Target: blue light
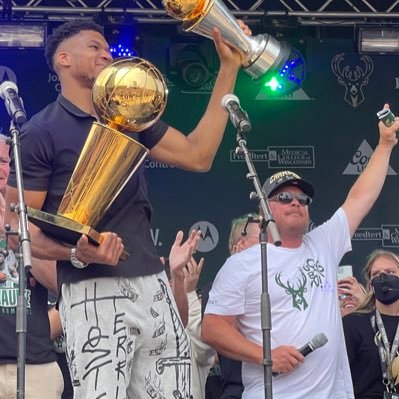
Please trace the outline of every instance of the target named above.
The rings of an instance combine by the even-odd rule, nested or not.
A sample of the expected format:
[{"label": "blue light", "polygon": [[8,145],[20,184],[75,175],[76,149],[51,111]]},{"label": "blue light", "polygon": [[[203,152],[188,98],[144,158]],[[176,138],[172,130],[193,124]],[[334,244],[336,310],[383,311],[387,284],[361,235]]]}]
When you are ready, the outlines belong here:
[{"label": "blue light", "polygon": [[137,52],[133,49],[122,44],[118,44],[116,45],[112,45],[110,46],[110,50],[111,54],[115,57],[128,57],[137,56]]},{"label": "blue light", "polygon": [[271,95],[278,96],[290,94],[299,88],[305,77],[306,72],[305,69],[305,63],[299,51],[292,48],[289,57],[289,58],[280,68],[274,71],[274,76],[270,73],[263,82],[266,91]]}]

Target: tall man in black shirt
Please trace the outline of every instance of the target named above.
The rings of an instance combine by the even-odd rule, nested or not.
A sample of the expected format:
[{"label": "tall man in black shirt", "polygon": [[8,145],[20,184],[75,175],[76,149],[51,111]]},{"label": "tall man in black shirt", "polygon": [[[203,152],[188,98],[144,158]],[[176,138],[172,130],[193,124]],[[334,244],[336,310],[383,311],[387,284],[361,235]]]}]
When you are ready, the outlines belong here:
[{"label": "tall man in black shirt", "polygon": [[[97,228],[103,232],[104,241],[98,247],[90,244],[86,236],[82,236],[74,248],[56,241],[34,226],[30,226],[33,255],[43,259],[57,260],[58,284],[62,285],[60,310],[67,341],[67,352],[76,398],[110,397],[114,398],[175,397],[188,398],[190,389],[190,368],[188,342],[177,314],[167,280],[151,239],[149,223],[151,212],[142,165],[112,205]],[[56,72],[61,83],[61,94],[56,101],[48,106],[25,124],[20,137],[26,201],[29,206],[52,213],[56,212],[91,126],[96,119],[92,99],[92,86],[97,76],[112,60],[108,45],[99,26],[88,22],[69,22],[58,28],[48,39],[46,54],[49,64]],[[186,136],[172,127],[160,121],[140,134],[129,134],[150,149],[150,158],[188,170],[200,172],[209,170],[223,135],[228,115],[221,108],[221,97],[233,90],[236,77],[241,61],[240,55],[223,42],[219,31],[214,29],[214,40],[221,63],[219,73],[206,112],[193,131]],[[12,162],[6,202],[16,202],[17,196],[14,166]],[[124,247],[131,255],[127,261],[118,262]],[[7,218],[15,224],[15,216],[9,214]]]}]

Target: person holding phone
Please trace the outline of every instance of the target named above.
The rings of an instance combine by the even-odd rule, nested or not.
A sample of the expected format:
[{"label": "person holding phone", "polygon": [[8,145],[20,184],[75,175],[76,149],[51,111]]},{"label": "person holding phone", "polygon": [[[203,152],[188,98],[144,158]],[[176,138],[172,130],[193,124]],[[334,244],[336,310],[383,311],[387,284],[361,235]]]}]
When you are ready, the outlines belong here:
[{"label": "person holding phone", "polygon": [[353,275],[353,269],[351,265],[343,265],[338,267],[338,284],[337,282],[338,293],[341,315],[342,317],[354,311],[357,307],[363,300],[365,296],[365,289],[357,280]]},{"label": "person holding phone", "polygon": [[340,308],[341,315],[342,317],[355,311],[358,306],[362,303],[366,296],[366,292],[364,287],[357,280],[354,276],[349,276],[338,280],[337,287],[338,285],[338,293]]}]

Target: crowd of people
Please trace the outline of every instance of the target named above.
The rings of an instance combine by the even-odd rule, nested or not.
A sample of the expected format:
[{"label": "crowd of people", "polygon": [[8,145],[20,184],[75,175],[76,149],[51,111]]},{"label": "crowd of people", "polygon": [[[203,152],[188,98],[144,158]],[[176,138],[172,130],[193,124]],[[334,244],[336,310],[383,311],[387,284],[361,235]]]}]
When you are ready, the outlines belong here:
[{"label": "crowd of people", "polygon": [[[245,215],[233,221],[228,245],[231,255],[220,269],[213,283],[200,296],[197,285],[205,261],[194,255],[202,232],[192,230],[184,241],[184,233],[179,231],[166,260],[157,254],[150,235],[151,204],[147,194],[144,166],[140,166],[101,220],[102,242],[95,246],[83,234],[74,246],[61,242],[31,223],[30,230],[33,260],[27,281],[27,314],[26,397],[51,399],[136,398],[176,398],[211,399],[206,382],[210,369],[216,365],[220,368],[220,398],[264,399],[264,357],[260,302],[262,286],[259,238],[262,214]],[[399,124],[398,119],[389,127],[379,122],[379,141],[366,167],[334,214],[323,224],[309,231],[309,209],[316,193],[313,185],[293,171],[278,171],[265,181],[263,188],[283,244],[278,248],[269,240],[267,247],[269,289],[272,322],[271,355],[273,375],[273,398],[278,399],[356,399],[398,398],[399,366],[399,256],[391,251],[377,250],[372,253],[364,269],[365,287],[353,276],[337,280],[337,268],[344,254],[351,250],[351,238],[376,201],[383,187]],[[101,27],[89,21],[70,21],[58,27],[47,40],[46,55],[49,66],[60,78],[61,92],[57,99],[23,125],[20,138],[25,200],[28,206],[55,214],[91,127],[97,119],[91,96],[93,84],[99,73],[113,61]],[[147,147],[151,158],[189,171],[202,172],[210,169],[224,133],[227,117],[220,104],[223,96],[233,91],[241,60],[239,50],[225,43],[216,27],[212,36],[220,59],[220,69],[205,113],[192,132],[187,135],[159,120],[142,134],[126,133]],[[16,302],[2,300],[0,311],[0,398],[15,398],[17,386]],[[16,167],[5,137],[0,137],[0,228],[3,239],[5,222],[18,229],[18,215],[10,210],[10,204],[18,202]],[[15,298],[18,285],[18,237],[10,236],[8,249],[2,241],[0,255],[0,287],[5,297]],[[299,348],[321,331],[329,341],[305,359]],[[121,262],[121,254],[125,250],[134,255]],[[66,359],[69,370],[59,368]],[[246,25],[241,25],[246,34],[252,34]],[[48,306],[49,296],[58,304]]]}]

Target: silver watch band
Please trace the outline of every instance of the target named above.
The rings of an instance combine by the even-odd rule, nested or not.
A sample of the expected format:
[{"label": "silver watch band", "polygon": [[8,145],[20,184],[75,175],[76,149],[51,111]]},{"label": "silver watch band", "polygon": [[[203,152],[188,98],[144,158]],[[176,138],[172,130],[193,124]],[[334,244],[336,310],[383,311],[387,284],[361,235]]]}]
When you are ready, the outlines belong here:
[{"label": "silver watch band", "polygon": [[79,269],[82,269],[88,266],[88,264],[83,262],[80,260],[78,258],[76,254],[77,249],[75,248],[77,247],[72,247],[71,250],[70,256],[70,260],[73,266]]}]

